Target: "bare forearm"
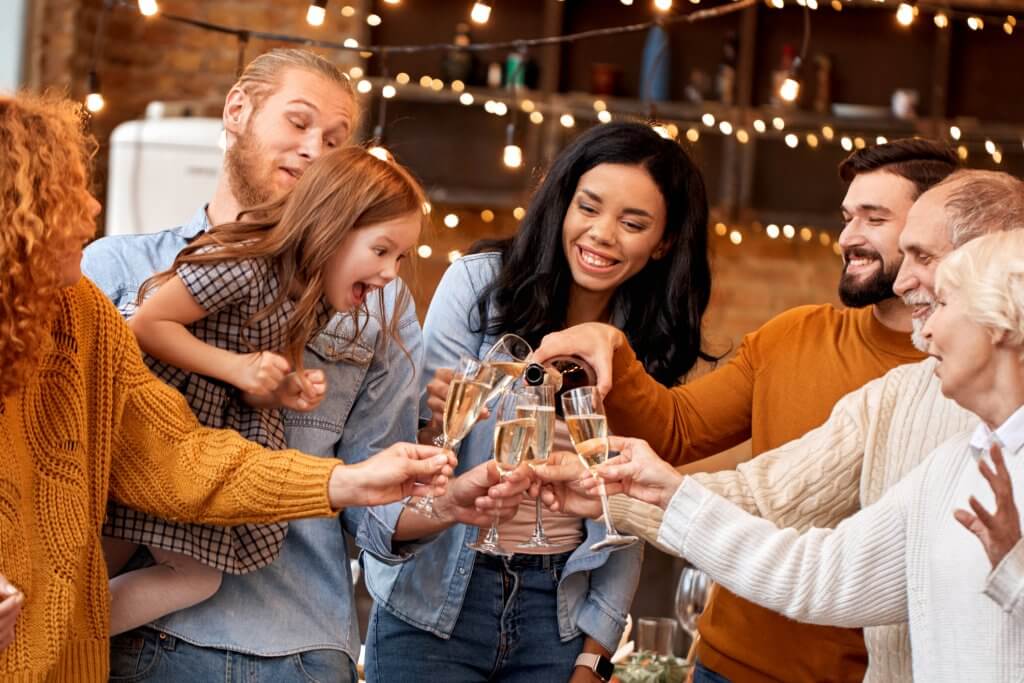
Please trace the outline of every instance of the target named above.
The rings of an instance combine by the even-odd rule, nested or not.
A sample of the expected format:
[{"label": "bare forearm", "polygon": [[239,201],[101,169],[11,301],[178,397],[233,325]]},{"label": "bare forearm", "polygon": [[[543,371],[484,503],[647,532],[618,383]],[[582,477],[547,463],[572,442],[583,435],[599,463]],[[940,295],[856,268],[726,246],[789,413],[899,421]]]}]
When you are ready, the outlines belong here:
[{"label": "bare forearm", "polygon": [[212,346],[199,340],[183,325],[173,321],[143,318],[130,320],[129,325],[137,338],[141,349],[156,358],[187,371],[221,380],[233,384],[234,371],[239,359],[238,354]]}]

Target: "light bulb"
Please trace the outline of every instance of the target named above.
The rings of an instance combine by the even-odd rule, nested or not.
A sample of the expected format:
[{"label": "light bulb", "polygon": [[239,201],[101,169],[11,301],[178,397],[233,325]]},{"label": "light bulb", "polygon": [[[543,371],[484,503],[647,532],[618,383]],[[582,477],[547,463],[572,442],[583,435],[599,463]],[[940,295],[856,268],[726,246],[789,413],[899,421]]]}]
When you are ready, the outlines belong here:
[{"label": "light bulb", "polygon": [[784,80],[779,89],[779,94],[782,99],[787,102],[793,102],[798,98],[800,90],[800,82],[795,77],[791,75]]},{"label": "light bulb", "polygon": [[380,16],[376,14],[369,14],[366,18],[367,24],[373,27],[379,26],[383,22]]},{"label": "light bulb", "polygon": [[420,245],[417,249],[417,253],[420,258],[430,258],[433,252],[432,248],[428,245]]},{"label": "light bulb", "polygon": [[791,148],[796,148],[799,143],[799,139],[797,135],[792,133],[786,135],[784,140],[786,145]]},{"label": "light bulb", "polygon": [[309,25],[314,26],[321,26],[324,22],[326,14],[326,8],[327,0],[313,0],[307,11],[306,20]]},{"label": "light bulb", "polygon": [[514,169],[519,168],[522,164],[523,158],[522,149],[517,145],[513,144],[509,144],[504,146],[503,157],[503,162],[506,167]]},{"label": "light bulb", "polygon": [[985,149],[988,154],[992,155],[995,153],[996,149],[995,143],[991,139],[987,139],[984,144]]},{"label": "light bulb", "polygon": [[736,132],[736,137],[737,141],[741,144],[747,144],[750,139],[749,133],[745,129],[741,129]]},{"label": "light bulb", "polygon": [[702,123],[706,126],[711,127],[715,125],[716,120],[713,114],[709,113],[705,113],[702,117]]},{"label": "light bulb", "polygon": [[543,114],[539,111],[535,111],[530,113],[529,119],[533,124],[537,125],[541,124],[544,120]]},{"label": "light bulb", "polygon": [[950,127],[950,137],[954,140],[959,141],[962,133],[961,130],[958,126],[954,125]]},{"label": "light bulb", "polygon": [[654,0],[654,5],[655,9],[661,12],[667,12],[671,9],[673,4],[672,0]]},{"label": "light bulb", "polygon": [[566,113],[560,117],[560,122],[563,127],[567,128],[571,128],[575,126],[575,121],[574,117],[570,114]]},{"label": "light bulb", "polygon": [[472,105],[474,101],[474,97],[471,93],[465,92],[459,96],[460,103],[466,106]]},{"label": "light bulb", "polygon": [[597,113],[598,120],[602,123],[610,123],[612,119],[612,115],[608,110],[604,110]]},{"label": "light bulb", "polygon": [[896,15],[896,18],[899,24],[903,26],[909,26],[913,23],[915,16],[915,8],[908,3],[904,2],[899,5]]},{"label": "light bulb", "polygon": [[778,225],[774,224],[769,224],[766,228],[766,232],[767,236],[771,239],[777,239],[780,235],[780,229]]},{"label": "light bulb", "polygon": [[772,124],[775,129],[780,131],[785,128],[785,121],[780,117],[773,117]]},{"label": "light bulb", "polygon": [[940,11],[936,13],[933,20],[936,27],[943,29],[947,28],[949,25],[949,21],[948,16],[944,13]]},{"label": "light bulb", "polygon": [[389,151],[384,147],[379,145],[375,145],[368,149],[368,153],[382,161],[391,161],[391,155]]},{"label": "light bulb", "polygon": [[156,15],[158,13],[159,9],[158,3],[154,0],[138,0],[138,7],[141,14],[148,17]]},{"label": "light bulb", "polygon": [[388,84],[390,85],[385,85],[382,89],[382,96],[387,99],[390,99],[396,96],[397,92],[396,88],[392,85]]},{"label": "light bulb", "polygon": [[102,110],[105,105],[105,101],[101,93],[95,92],[88,94],[85,100],[86,107],[91,113],[96,113]]},{"label": "light bulb", "polygon": [[796,233],[795,227],[790,224],[785,224],[782,229],[783,235],[788,239],[793,239]]},{"label": "light bulb", "polygon": [[764,133],[766,130],[766,125],[764,121],[760,119],[756,119],[753,123],[753,127],[757,133]]},{"label": "light bulb", "polygon": [[366,94],[370,93],[372,90],[372,83],[368,80],[363,79],[358,82],[356,88],[359,93]]},{"label": "light bulb", "polygon": [[844,150],[848,152],[852,151],[854,145],[852,139],[844,135],[841,139],[841,145]]},{"label": "light bulb", "polygon": [[742,243],[742,234],[737,230],[732,230],[729,235],[730,242],[734,245],[738,245]]},{"label": "light bulb", "polygon": [[976,16],[972,16],[967,19],[967,24],[970,29],[976,31],[984,29],[984,22],[981,17]]},{"label": "light bulb", "polygon": [[459,224],[459,217],[453,213],[449,213],[444,217],[443,221],[445,226],[451,229],[456,228]]},{"label": "light bulb", "polygon": [[470,15],[472,21],[479,24],[486,24],[489,20],[492,9],[490,3],[479,0],[473,5]]},{"label": "light bulb", "polygon": [[719,125],[719,129],[722,134],[727,136],[732,134],[733,130],[733,127],[731,123],[727,121],[722,121]]}]

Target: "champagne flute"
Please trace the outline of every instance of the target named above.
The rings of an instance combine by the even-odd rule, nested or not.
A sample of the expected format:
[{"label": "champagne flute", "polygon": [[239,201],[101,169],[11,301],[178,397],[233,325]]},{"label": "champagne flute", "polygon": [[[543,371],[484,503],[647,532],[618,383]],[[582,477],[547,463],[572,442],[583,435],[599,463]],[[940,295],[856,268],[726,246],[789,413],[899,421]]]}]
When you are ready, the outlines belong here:
[{"label": "champagne flute", "polygon": [[[494,431],[494,459],[501,479],[518,467],[533,443],[536,426],[536,402],[531,395],[513,391],[507,391],[501,395],[496,411],[496,419]],[[511,557],[512,553],[501,547],[497,528],[498,518],[496,515],[484,539],[468,546],[475,551],[501,557]]]},{"label": "champagne flute", "polygon": [[[536,415],[536,428],[533,441],[526,459],[527,464],[532,468],[547,461],[554,441],[555,426],[554,387],[549,385],[523,387],[520,392],[532,397],[535,404],[533,409]],[[541,500],[539,495],[535,502],[536,514],[535,528],[531,538],[516,547],[522,549],[555,547],[547,538],[543,528]],[[523,405],[519,410],[527,411],[532,409]]]},{"label": "champagne flute", "polygon": [[515,334],[505,334],[497,340],[483,356],[482,361],[494,369],[494,378],[492,387],[483,403],[489,404],[498,396],[510,388],[515,381],[522,375],[528,363],[528,359],[532,356],[533,350],[529,343]]},{"label": "champagne flute", "polygon": [[[443,417],[443,433],[435,440],[435,444],[446,450],[454,450],[474,425],[484,404],[484,400],[493,385],[494,369],[474,358],[462,357],[452,379],[446,400]],[[415,502],[407,501],[406,508],[428,517],[436,519],[437,515],[433,506],[433,495],[429,494]]]},{"label": "champagne flute", "polygon": [[708,599],[712,583],[707,574],[690,565],[686,565],[680,574],[675,597],[675,611],[679,624],[690,636],[691,644],[695,641],[697,634],[697,622],[704,609]]},{"label": "champagne flute", "polygon": [[[563,412],[570,436],[579,457],[594,477],[598,477],[595,468],[607,460],[609,449],[607,422],[600,393],[595,386],[578,387],[562,395]],[[600,483],[599,490],[603,513],[606,536],[602,541],[594,544],[591,548],[597,550],[612,546],[626,546],[637,542],[637,537],[619,534],[612,523],[607,494],[603,479],[599,479]]]}]

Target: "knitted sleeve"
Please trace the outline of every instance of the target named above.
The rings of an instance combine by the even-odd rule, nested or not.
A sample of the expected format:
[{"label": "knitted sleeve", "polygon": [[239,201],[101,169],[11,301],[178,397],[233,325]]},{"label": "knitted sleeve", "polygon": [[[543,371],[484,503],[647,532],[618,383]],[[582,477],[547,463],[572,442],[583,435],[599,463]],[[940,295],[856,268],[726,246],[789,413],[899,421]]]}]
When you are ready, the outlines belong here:
[{"label": "knitted sleeve", "polygon": [[798,621],[834,626],[857,627],[898,623],[908,619],[906,574],[908,502],[920,482],[920,468],[877,502],[841,523],[836,529],[812,529],[802,534],[793,529],[780,529],[769,521],[752,516],[698,484],[691,476],[685,479],[668,507],[659,537],[661,542],[671,546],[716,581],[739,596]]},{"label": "knitted sleeve", "polygon": [[174,521],[228,525],[277,521],[334,514],[328,501],[327,482],[338,461],[304,455],[296,451],[270,451],[241,437],[237,432],[202,428],[182,396],[152,375],[145,366],[133,335],[113,307],[106,302],[99,322],[111,337],[114,405],[111,444],[110,496],[122,504]]},{"label": "knitted sleeve", "polygon": [[1024,620],[1024,540],[1018,542],[992,571],[987,579],[984,589],[985,594],[994,601],[1005,612],[1020,620]]}]

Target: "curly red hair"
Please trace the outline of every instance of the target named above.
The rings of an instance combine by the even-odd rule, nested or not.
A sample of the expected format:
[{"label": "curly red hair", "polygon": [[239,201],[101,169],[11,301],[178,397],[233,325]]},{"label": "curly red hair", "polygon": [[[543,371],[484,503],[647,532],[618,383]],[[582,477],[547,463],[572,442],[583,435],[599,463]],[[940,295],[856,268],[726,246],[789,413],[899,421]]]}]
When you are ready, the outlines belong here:
[{"label": "curly red hair", "polygon": [[0,211],[0,369],[0,396],[8,395],[23,386],[37,366],[57,311],[59,291],[67,284],[63,281],[66,261],[96,230],[90,207],[87,167],[96,143],[84,130],[81,106],[54,95],[19,94],[13,97],[0,95]]}]

